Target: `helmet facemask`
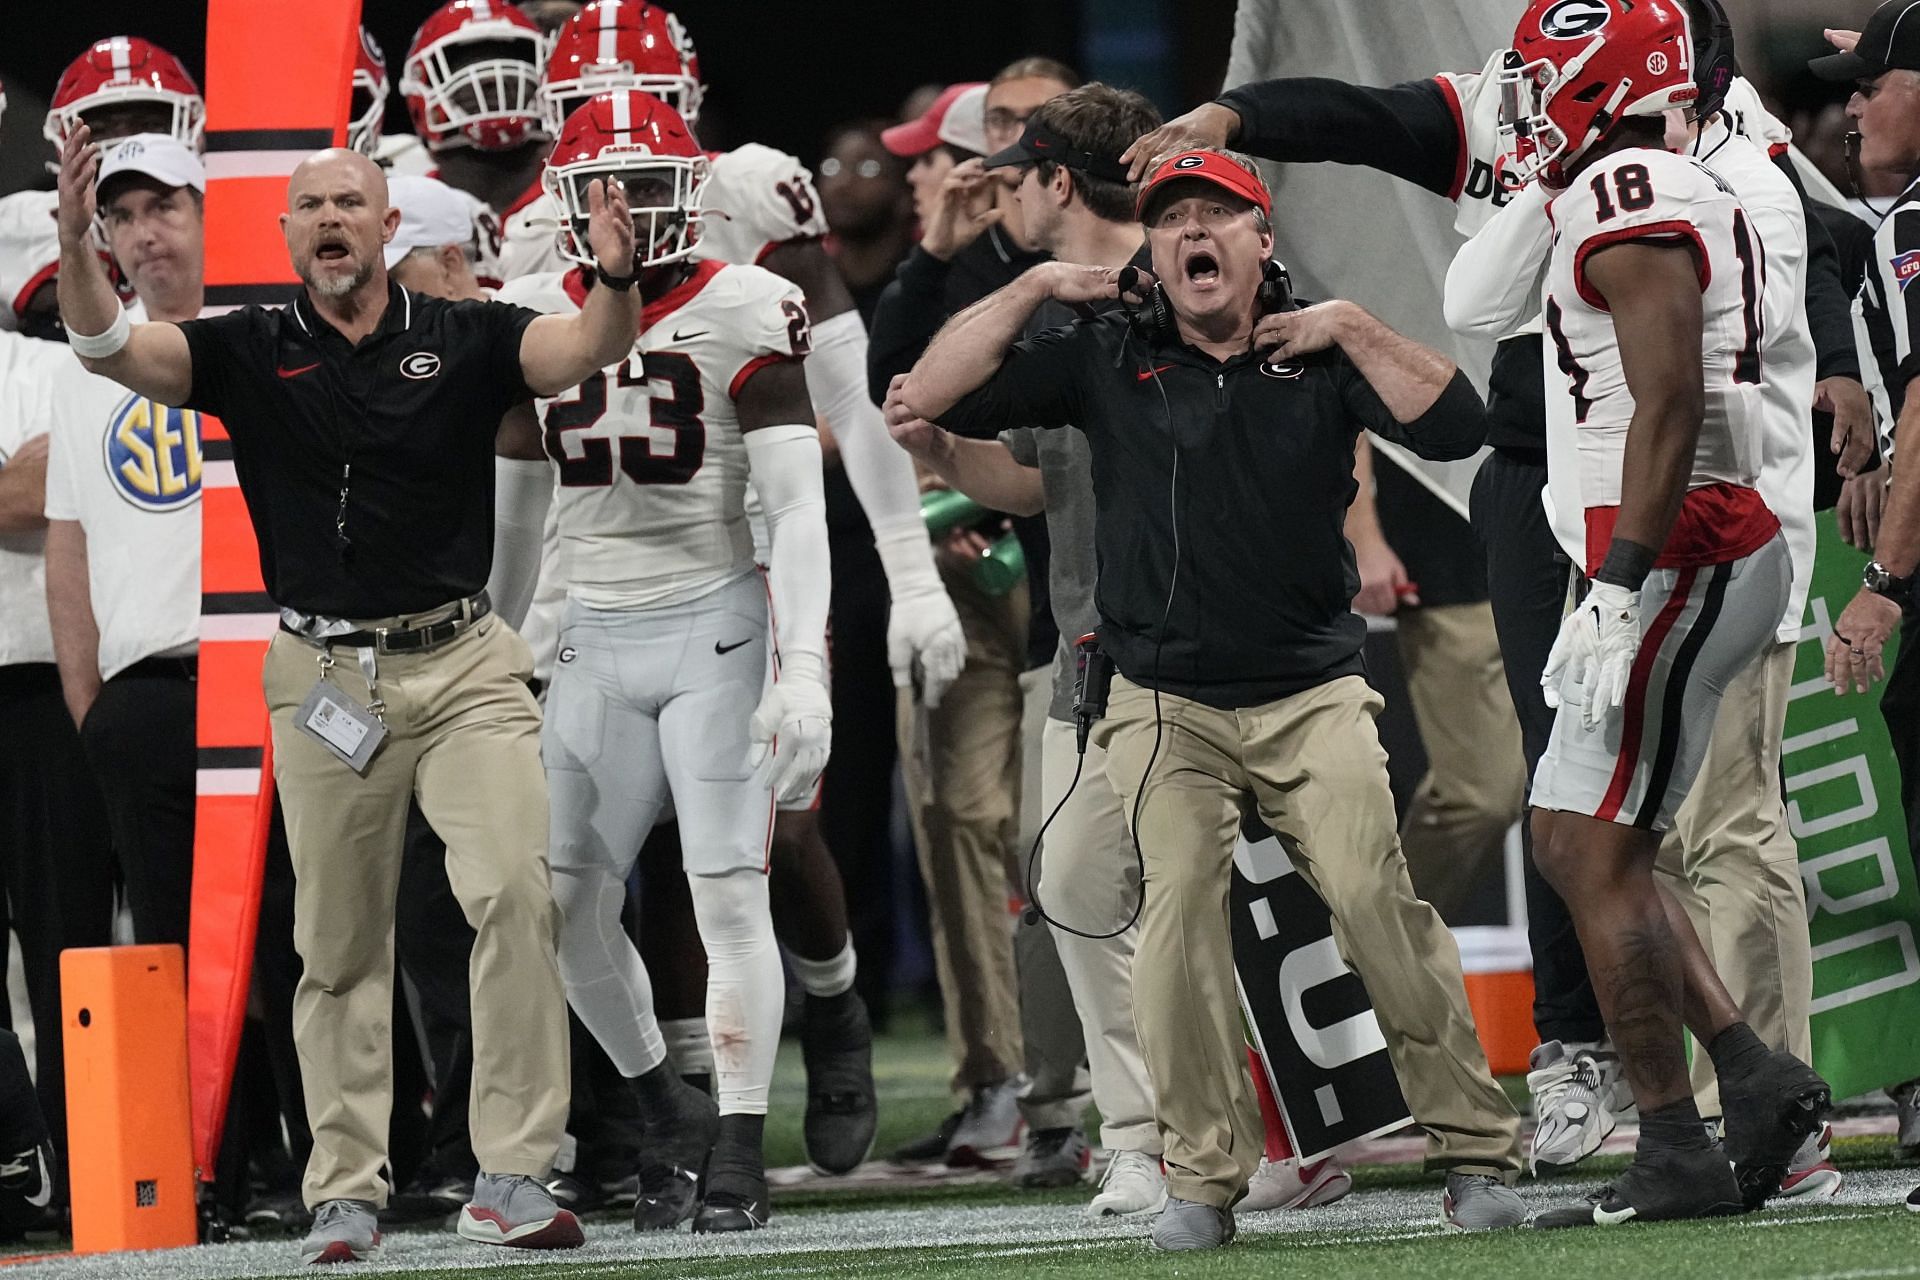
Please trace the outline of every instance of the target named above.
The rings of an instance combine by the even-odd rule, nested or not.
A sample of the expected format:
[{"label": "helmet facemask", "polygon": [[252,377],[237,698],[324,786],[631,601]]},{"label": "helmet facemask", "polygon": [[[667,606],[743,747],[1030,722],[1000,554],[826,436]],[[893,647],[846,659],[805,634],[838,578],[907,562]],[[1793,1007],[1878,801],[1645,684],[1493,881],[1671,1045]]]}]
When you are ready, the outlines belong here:
[{"label": "helmet facemask", "polygon": [[597,263],[587,235],[590,216],[589,187],[596,182],[611,177],[623,183],[635,234],[635,270],[681,262],[690,256],[697,236],[699,198],[708,174],[704,157],[662,156],[639,151],[623,155],[613,151],[575,164],[548,167],[542,179],[547,191],[560,209],[563,223],[560,246],[565,257],[589,267]]},{"label": "helmet facemask", "polygon": [[702,96],[701,86],[694,77],[635,73],[624,63],[583,68],[576,78],[543,83],[538,92],[542,120],[551,134],[558,136],[567,118],[588,100],[602,93],[635,90],[647,93],[674,109],[691,127],[695,125]]},{"label": "helmet facemask", "polygon": [[409,58],[401,91],[418,95],[425,108],[420,127],[434,146],[471,145],[485,149],[506,149],[545,135],[537,101],[544,44],[536,32],[507,29],[469,40],[446,39]]}]

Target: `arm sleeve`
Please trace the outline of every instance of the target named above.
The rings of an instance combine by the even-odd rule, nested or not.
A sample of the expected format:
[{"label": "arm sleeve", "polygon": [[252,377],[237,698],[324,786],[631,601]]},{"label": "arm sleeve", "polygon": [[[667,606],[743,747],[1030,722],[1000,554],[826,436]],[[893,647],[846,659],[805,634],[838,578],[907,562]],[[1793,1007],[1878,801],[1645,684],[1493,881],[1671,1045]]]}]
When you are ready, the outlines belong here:
[{"label": "arm sleeve", "polygon": [[1343,398],[1358,425],[1390,441],[1403,445],[1420,457],[1438,462],[1471,457],[1483,444],[1488,424],[1484,404],[1465,373],[1458,370],[1433,404],[1418,419],[1404,423],[1397,421],[1364,377],[1344,360]]},{"label": "arm sleeve", "polygon": [[253,307],[219,316],[182,322],[178,325],[187,340],[192,368],[192,389],[181,407],[209,413],[224,420],[231,393],[238,377],[237,364],[247,350],[247,330],[251,323]]},{"label": "arm sleeve", "polygon": [[865,376],[868,357],[868,336],[858,311],[847,311],[817,325],[813,332],[813,351],[804,364],[810,392],[817,410],[825,417],[838,443],[847,477],[876,536],[890,528],[907,527],[923,532],[917,484],[911,459],[890,437],[882,414],[869,397]]},{"label": "arm sleeve", "polygon": [[937,424],[962,436],[989,440],[1011,427],[1061,427],[1080,421],[1080,359],[1093,341],[1084,321],[1070,325],[1047,330],[1012,344],[999,368],[985,384],[960,399],[942,415]]},{"label": "arm sleeve", "polygon": [[1217,101],[1238,113],[1242,125],[1231,145],[1255,156],[1279,162],[1333,162],[1374,168],[1452,199],[1458,196],[1465,174],[1466,146],[1457,91],[1448,77],[1407,82],[1384,88],[1357,86],[1329,78],[1301,77],[1250,83],[1226,92]]},{"label": "arm sleeve", "polygon": [[952,264],[938,259],[915,245],[877,301],[869,331],[868,368],[868,394],[875,404],[883,403],[891,379],[910,370],[946,318],[945,287]]},{"label": "arm sleeve", "polygon": [[1445,278],[1444,310],[1448,325],[1458,334],[1499,339],[1512,336],[1540,310],[1541,279],[1552,243],[1552,225],[1546,214],[1547,197],[1538,182],[1522,189],[1457,251]]},{"label": "arm sleeve", "polygon": [[1789,157],[1784,151],[1773,160],[1793,184],[1804,210],[1807,242],[1806,301],[1807,320],[1817,353],[1817,378],[1844,377],[1860,380],[1861,372],[1851,319],[1851,299],[1843,280],[1840,258],[1832,238]]},{"label": "arm sleeve", "polygon": [[1000,432],[997,438],[1019,464],[1029,467],[1040,466],[1037,433],[1031,428],[1010,428]]},{"label": "arm sleeve", "polygon": [[810,423],[761,428],[744,434],[751,480],[765,513],[771,543],[769,578],[781,664],[800,659],[818,674],[824,674],[824,647],[831,591],[821,455],[817,431]]}]

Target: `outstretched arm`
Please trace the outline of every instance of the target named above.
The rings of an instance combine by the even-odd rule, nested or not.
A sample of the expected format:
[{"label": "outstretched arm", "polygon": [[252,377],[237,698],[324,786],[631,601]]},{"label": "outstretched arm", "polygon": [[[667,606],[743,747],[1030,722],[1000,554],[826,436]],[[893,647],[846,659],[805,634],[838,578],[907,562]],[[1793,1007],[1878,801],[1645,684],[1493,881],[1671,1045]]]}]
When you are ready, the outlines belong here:
[{"label": "outstretched arm", "polygon": [[96,210],[95,183],[100,161],[100,147],[92,142],[89,127],[81,125],[70,134],[63,148],[59,172],[57,226],[61,254],[56,294],[70,343],[83,366],[159,403],[178,406],[192,391],[192,362],[185,336],[175,324],[159,322],[131,324],[90,241]]},{"label": "outstretched arm", "polygon": [[[527,325],[519,348],[523,377],[528,387],[540,396],[557,395],[627,356],[635,340],[642,305],[638,287],[617,291],[595,283],[577,314],[540,316]],[[610,274],[626,277],[634,273],[634,233],[622,183],[610,178],[589,183],[589,241],[600,264]]]}]

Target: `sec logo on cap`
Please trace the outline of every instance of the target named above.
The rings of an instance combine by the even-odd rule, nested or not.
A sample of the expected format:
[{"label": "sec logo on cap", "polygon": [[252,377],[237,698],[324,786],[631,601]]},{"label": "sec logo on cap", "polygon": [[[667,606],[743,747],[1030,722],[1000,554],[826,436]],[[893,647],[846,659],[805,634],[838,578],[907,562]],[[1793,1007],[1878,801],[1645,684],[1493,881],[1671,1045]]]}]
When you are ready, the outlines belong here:
[{"label": "sec logo on cap", "polygon": [[422,380],[435,376],[439,372],[441,365],[440,356],[430,352],[416,352],[404,358],[400,365],[400,372],[409,379]]}]

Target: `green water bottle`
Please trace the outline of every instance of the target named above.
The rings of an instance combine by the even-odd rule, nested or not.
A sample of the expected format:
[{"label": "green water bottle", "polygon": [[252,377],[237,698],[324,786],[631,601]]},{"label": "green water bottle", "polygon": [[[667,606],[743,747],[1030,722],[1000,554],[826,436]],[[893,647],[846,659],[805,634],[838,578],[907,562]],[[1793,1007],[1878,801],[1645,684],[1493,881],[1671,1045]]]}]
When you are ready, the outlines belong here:
[{"label": "green water bottle", "polygon": [[986,510],[963,493],[952,489],[933,489],[922,494],[920,500],[923,517],[930,535],[938,540],[957,527],[977,523],[987,516]]},{"label": "green water bottle", "polygon": [[1010,530],[998,538],[974,565],[975,582],[988,594],[995,597],[1004,596],[1025,580],[1026,570],[1023,548],[1016,534]]}]

